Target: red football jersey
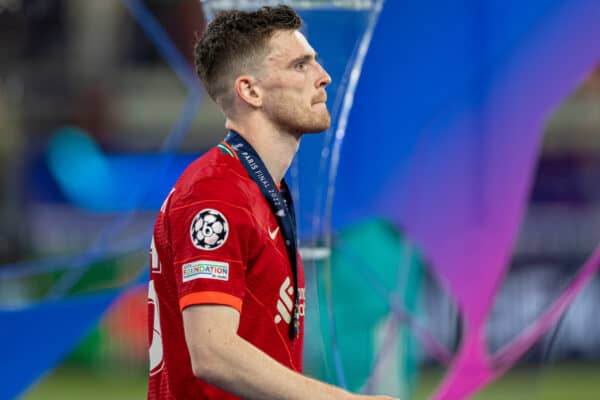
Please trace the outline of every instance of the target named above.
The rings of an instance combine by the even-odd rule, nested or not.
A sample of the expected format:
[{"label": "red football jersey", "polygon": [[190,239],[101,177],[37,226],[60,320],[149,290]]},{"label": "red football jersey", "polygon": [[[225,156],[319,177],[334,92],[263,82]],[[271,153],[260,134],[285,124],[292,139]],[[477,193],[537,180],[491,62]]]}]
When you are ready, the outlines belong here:
[{"label": "red football jersey", "polygon": [[201,304],[217,304],[230,306],[241,312],[238,335],[254,345],[282,364],[298,372],[302,372],[302,357],[305,291],[302,263],[298,260],[298,280],[301,322],[299,337],[291,341],[288,334],[294,295],[293,276],[283,237],[275,217],[256,183],[250,178],[234,152],[228,145],[222,143],[191,164],[182,175],[165,201],[156,222],[151,249],[151,272],[149,286],[150,375],[148,393],[148,399],[235,399],[238,398],[194,376],[184,334],[182,311],[187,306]]}]

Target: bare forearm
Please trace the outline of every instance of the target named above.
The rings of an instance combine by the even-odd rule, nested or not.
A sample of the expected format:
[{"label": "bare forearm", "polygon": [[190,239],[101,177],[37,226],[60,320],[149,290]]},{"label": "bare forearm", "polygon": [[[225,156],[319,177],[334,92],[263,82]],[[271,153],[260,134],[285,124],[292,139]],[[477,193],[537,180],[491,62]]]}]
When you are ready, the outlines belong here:
[{"label": "bare forearm", "polygon": [[213,340],[209,351],[205,349],[190,349],[192,354],[203,360],[195,364],[195,374],[212,384],[237,395],[252,400],[264,400],[325,399],[332,399],[349,400],[354,399],[353,395],[341,389],[304,376],[291,370],[280,364],[236,334],[225,338],[221,337]]},{"label": "bare forearm", "polygon": [[239,323],[239,313],[231,307],[215,305],[199,305],[189,307],[183,310],[184,329],[194,372],[196,376],[226,391],[249,400],[288,400],[305,399],[318,400],[322,399],[333,400],[395,400],[386,396],[369,396],[352,394],[341,389],[304,376],[282,365],[262,351],[237,335]]}]

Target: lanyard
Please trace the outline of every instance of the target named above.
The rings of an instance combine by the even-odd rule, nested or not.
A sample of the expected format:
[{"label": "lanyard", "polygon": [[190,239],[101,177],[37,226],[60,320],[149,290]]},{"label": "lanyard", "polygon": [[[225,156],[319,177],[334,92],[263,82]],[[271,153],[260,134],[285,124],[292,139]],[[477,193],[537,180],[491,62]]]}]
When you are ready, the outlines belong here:
[{"label": "lanyard", "polygon": [[253,181],[257,184],[263,195],[269,204],[272,211],[277,220],[282,233],[292,271],[294,287],[294,306],[292,312],[293,319],[290,325],[290,338],[294,339],[298,336],[300,323],[299,306],[298,272],[297,246],[295,212],[290,190],[284,179],[281,183],[281,192],[276,186],[266,167],[253,147],[240,135],[234,131],[230,131],[224,140],[236,151],[240,161]]}]

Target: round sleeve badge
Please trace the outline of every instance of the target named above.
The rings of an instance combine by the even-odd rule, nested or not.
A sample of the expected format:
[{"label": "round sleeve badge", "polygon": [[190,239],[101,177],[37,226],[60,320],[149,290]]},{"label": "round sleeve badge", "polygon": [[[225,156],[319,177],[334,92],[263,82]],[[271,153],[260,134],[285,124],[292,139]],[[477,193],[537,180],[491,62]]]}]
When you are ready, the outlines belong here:
[{"label": "round sleeve badge", "polygon": [[203,209],[193,219],[190,230],[191,240],[195,247],[202,250],[214,250],[222,246],[227,240],[229,230],[229,226],[226,217],[220,212],[213,209]]}]

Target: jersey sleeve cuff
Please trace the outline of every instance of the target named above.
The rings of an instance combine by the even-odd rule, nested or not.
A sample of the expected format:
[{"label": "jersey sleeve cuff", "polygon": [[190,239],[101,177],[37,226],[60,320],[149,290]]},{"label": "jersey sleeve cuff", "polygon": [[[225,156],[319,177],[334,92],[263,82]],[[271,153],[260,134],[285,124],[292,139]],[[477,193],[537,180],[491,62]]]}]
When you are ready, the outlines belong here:
[{"label": "jersey sleeve cuff", "polygon": [[222,292],[207,291],[203,292],[196,292],[188,294],[180,298],[179,302],[180,310],[183,311],[187,307],[192,305],[207,304],[213,304],[229,306],[237,310],[241,313],[242,304],[242,300],[235,296]]}]

